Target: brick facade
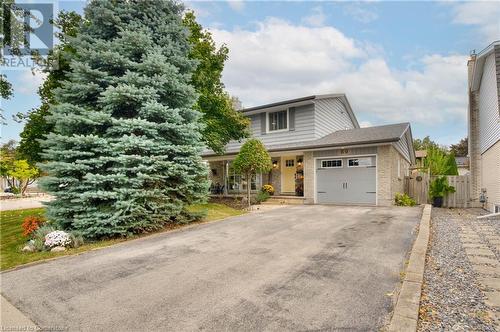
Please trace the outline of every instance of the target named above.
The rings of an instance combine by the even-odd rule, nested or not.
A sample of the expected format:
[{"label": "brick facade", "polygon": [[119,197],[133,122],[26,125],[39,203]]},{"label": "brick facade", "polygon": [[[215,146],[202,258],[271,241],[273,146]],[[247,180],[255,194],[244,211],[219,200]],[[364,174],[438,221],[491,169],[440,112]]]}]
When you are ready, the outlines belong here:
[{"label": "brick facade", "polygon": [[[481,184],[480,180],[481,176],[481,157],[480,150],[479,127],[479,105],[478,101],[479,95],[477,91],[476,92],[472,91],[469,83],[469,101],[468,108],[469,106],[468,119],[468,140],[470,177],[470,196],[473,201],[478,202],[480,191],[481,193]],[[468,69],[469,81],[471,83],[473,68],[476,60],[474,56],[468,63]]]},{"label": "brick facade", "polygon": [[[384,146],[379,146],[377,150],[377,165],[378,187],[377,193],[378,205],[383,206],[389,206],[394,204],[394,198],[396,193],[404,193],[404,177],[411,164],[391,145],[386,145]],[[399,175],[398,172],[398,161],[399,163]]]},{"label": "brick facade", "polygon": [[313,152],[309,151],[310,152],[304,152],[304,200],[305,204],[314,204],[314,167],[315,167],[314,163]]}]

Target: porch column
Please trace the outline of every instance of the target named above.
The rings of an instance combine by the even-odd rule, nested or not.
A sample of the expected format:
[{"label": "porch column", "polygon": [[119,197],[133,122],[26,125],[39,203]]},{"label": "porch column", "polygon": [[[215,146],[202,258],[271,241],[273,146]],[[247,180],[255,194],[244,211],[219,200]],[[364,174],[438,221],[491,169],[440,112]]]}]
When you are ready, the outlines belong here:
[{"label": "porch column", "polygon": [[229,166],[229,162],[226,160],[222,162],[224,163],[223,170],[223,178],[224,188],[223,192],[224,196],[227,196],[228,194],[228,178]]},{"label": "porch column", "polygon": [[314,204],[314,170],[315,166],[314,163],[313,152],[307,151],[309,152],[304,152],[303,159],[304,183],[303,181],[304,191],[304,199],[306,204]]}]

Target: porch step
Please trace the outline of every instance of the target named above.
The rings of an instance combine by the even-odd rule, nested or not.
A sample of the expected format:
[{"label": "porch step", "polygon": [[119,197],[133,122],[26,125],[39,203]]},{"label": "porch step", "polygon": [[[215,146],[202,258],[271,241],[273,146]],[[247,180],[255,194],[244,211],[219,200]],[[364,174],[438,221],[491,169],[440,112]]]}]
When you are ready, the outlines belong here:
[{"label": "porch step", "polygon": [[260,204],[267,205],[300,205],[305,204],[305,200],[304,197],[288,196],[271,196],[269,199],[264,202]]}]

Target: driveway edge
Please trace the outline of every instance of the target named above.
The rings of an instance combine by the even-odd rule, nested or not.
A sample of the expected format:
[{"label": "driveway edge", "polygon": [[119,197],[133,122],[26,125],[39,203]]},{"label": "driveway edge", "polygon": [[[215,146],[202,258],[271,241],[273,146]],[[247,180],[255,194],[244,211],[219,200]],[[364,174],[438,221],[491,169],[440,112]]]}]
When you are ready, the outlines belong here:
[{"label": "driveway edge", "polygon": [[388,331],[416,331],[417,327],[420,301],[424,270],[425,266],[425,259],[429,241],[431,209],[431,205],[426,204],[422,214],[418,235],[414,243],[399,296],[391,319]]},{"label": "driveway edge", "polygon": [[34,322],[23,313],[19,310],[13,305],[2,295],[0,295],[0,302],[1,312],[0,319],[0,329],[3,331],[36,331],[40,330]]}]

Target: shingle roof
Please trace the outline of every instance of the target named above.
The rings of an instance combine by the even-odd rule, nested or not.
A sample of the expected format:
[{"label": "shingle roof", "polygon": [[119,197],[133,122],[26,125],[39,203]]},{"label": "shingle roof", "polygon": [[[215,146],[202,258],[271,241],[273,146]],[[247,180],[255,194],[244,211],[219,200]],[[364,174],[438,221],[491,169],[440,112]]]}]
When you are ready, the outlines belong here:
[{"label": "shingle roof", "polygon": [[[332,133],[317,140],[301,141],[293,143],[281,144],[267,144],[266,148],[271,152],[291,150],[302,149],[310,149],[328,147],[337,147],[379,143],[386,143],[398,141],[405,132],[409,126],[409,123],[401,123],[396,124],[344,130],[340,130]],[[226,151],[226,154],[234,154],[238,152],[240,148]],[[206,151],[203,155],[206,156],[215,155],[215,153]]]}]

